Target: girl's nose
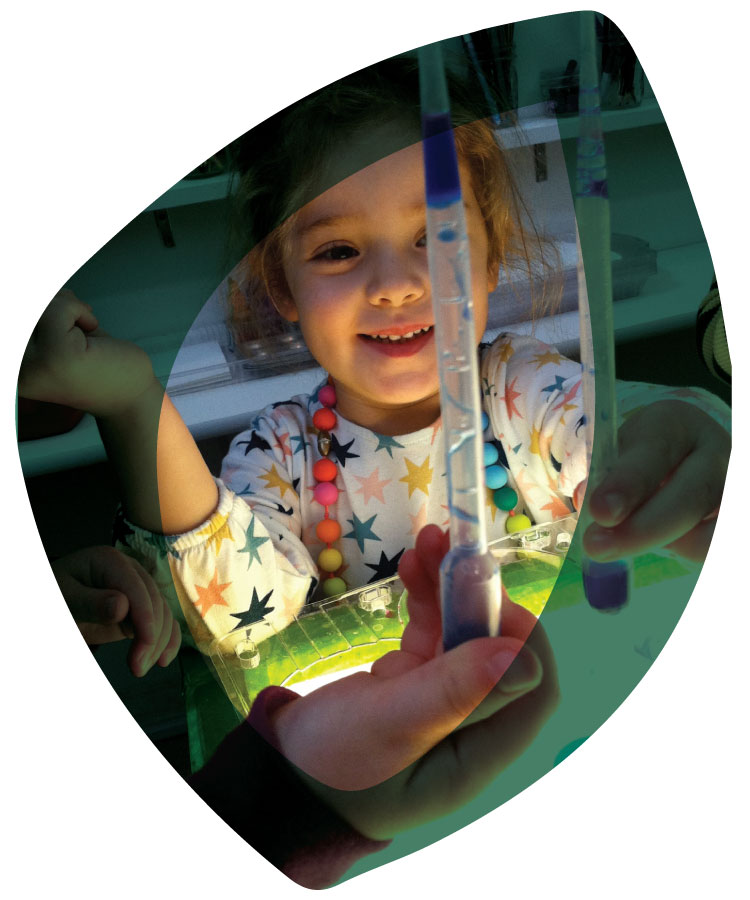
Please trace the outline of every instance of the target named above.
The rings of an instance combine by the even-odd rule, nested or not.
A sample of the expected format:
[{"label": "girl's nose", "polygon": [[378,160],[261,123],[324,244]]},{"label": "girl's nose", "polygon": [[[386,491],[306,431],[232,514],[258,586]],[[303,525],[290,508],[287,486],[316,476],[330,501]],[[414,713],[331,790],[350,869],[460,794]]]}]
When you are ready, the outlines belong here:
[{"label": "girl's nose", "polygon": [[426,254],[422,253],[417,255],[412,251],[401,253],[391,250],[383,250],[373,257],[369,281],[367,288],[368,300],[373,305],[389,304],[395,307],[416,302],[424,298],[429,280],[427,268]]}]

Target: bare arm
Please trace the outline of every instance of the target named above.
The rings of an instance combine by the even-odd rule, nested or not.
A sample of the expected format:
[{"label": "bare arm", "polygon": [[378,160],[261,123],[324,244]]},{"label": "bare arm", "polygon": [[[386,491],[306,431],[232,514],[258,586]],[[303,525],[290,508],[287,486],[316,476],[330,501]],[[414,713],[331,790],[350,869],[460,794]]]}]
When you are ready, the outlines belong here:
[{"label": "bare arm", "polygon": [[116,470],[126,517],[144,529],[165,534],[179,534],[190,530],[205,521],[216,508],[218,500],[217,487],[190,432],[159,382],[154,378],[153,383],[129,409],[115,415],[97,417],[98,427],[108,455]]},{"label": "bare arm", "polygon": [[70,291],[61,291],[45,310],[27,346],[19,376],[19,394],[25,397],[68,405],[95,415],[107,453],[115,468],[120,485],[125,513],[133,523],[151,531],[172,534],[188,531],[207,519],[217,506],[218,490],[193,438],[155,376],[148,355],[134,344],[115,339],[101,331],[90,307],[78,300]]}]

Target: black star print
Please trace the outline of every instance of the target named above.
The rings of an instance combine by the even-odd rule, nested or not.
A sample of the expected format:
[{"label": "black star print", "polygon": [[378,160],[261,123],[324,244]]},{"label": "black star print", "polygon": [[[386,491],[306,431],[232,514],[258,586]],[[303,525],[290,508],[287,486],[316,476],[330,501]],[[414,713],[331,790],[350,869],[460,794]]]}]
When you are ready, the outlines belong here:
[{"label": "black star print", "polygon": [[283,508],[283,504],[278,503],[274,505],[278,511],[288,516],[293,514],[293,508],[287,509]]},{"label": "black star print", "polygon": [[294,478],[292,481],[292,487],[294,491],[298,494],[299,492],[298,487],[299,489],[300,478],[298,477],[299,478]]},{"label": "black star print", "polygon": [[348,453],[349,449],[353,444],[355,439],[353,439],[347,444],[340,444],[335,434],[331,434],[331,447],[330,452],[336,456],[340,464],[345,468],[346,459],[353,458],[359,458],[359,454]]},{"label": "black star print", "polygon": [[298,407],[304,410],[305,408],[302,404],[296,401],[279,401],[271,404],[271,409],[276,409],[282,406],[289,406],[293,405]]},{"label": "black star print", "polygon": [[130,527],[125,519],[122,509],[118,509],[113,527],[112,540],[113,545],[119,542],[128,546],[128,537],[136,532]]},{"label": "black star print", "polygon": [[560,472],[562,467],[561,463],[555,459],[555,458],[550,451],[550,460],[553,467],[555,471]]},{"label": "black star print", "polygon": [[586,425],[587,421],[586,417],[584,414],[577,422],[575,428],[575,435],[577,438],[580,428]]},{"label": "black star print", "polygon": [[368,583],[372,583],[397,574],[399,561],[405,549],[403,547],[390,561],[382,550],[378,564],[372,564],[366,563],[367,567],[373,569],[375,573]]},{"label": "black star print", "polygon": [[314,593],[318,585],[319,581],[317,578],[313,577],[310,585],[307,592],[306,599],[305,603],[308,604],[312,601]]},{"label": "black star print", "polygon": [[245,612],[230,615],[240,620],[233,630],[234,631],[244,627],[248,627],[253,624],[262,620],[268,614],[274,611],[275,608],[266,606],[274,590],[272,590],[261,600],[259,600],[256,588],[253,588],[253,593],[250,607]]},{"label": "black star print", "polygon": [[270,451],[271,447],[269,443],[256,432],[253,430],[250,441],[238,441],[236,446],[247,445],[243,454],[247,455],[250,450],[255,449],[260,449],[266,451]]}]

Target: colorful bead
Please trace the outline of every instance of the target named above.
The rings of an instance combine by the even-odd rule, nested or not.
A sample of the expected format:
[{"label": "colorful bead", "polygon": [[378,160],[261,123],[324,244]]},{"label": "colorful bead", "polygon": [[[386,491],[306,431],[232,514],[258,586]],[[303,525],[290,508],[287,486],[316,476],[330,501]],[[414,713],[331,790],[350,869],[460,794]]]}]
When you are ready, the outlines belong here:
[{"label": "colorful bead", "polygon": [[316,534],[319,540],[326,544],[330,544],[338,540],[341,536],[341,527],[337,521],[331,518],[327,518],[320,521],[316,527]]},{"label": "colorful bead", "polygon": [[496,463],[499,457],[499,452],[497,447],[491,443],[484,443],[483,448],[484,460],[484,464],[486,467],[491,466]]},{"label": "colorful bead", "polygon": [[313,423],[316,428],[321,431],[329,431],[336,427],[337,419],[335,413],[330,409],[325,407],[316,411],[313,416]]},{"label": "colorful bead", "polygon": [[320,388],[318,395],[318,399],[321,404],[326,407],[331,407],[335,406],[336,400],[336,394],[335,389],[332,384],[327,384]]},{"label": "colorful bead", "polygon": [[524,514],[517,514],[514,516],[509,516],[506,522],[506,532],[510,534],[522,531],[531,528],[532,523],[529,517]]},{"label": "colorful bead", "polygon": [[328,573],[336,571],[341,568],[343,561],[341,553],[336,548],[325,548],[318,554],[318,565],[321,570]]},{"label": "colorful bead", "polygon": [[507,484],[508,476],[507,471],[502,465],[491,465],[486,470],[485,476],[486,480],[486,485],[491,489],[495,490],[503,487]]},{"label": "colorful bead", "polygon": [[322,592],[325,597],[331,597],[346,591],[347,586],[344,580],[339,577],[323,578],[322,585]]},{"label": "colorful bead", "polygon": [[517,493],[510,486],[504,486],[494,491],[493,496],[493,502],[498,509],[505,511],[510,511],[515,507],[518,501]]},{"label": "colorful bead", "polygon": [[324,482],[316,485],[313,492],[314,499],[322,506],[330,506],[336,502],[339,492],[335,485],[329,482]]},{"label": "colorful bead", "polygon": [[319,482],[331,482],[335,480],[337,472],[336,465],[331,459],[323,458],[315,463],[312,470],[314,478]]}]

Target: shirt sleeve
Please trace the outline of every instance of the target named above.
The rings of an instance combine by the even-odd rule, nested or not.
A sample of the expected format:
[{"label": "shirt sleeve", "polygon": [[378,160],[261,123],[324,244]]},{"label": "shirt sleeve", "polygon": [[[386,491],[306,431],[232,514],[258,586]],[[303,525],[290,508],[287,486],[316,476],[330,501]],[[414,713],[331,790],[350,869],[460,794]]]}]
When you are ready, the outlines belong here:
[{"label": "shirt sleeve", "polygon": [[272,422],[256,420],[257,428],[236,437],[224,462],[217,509],[209,519],[185,535],[159,535],[140,529],[120,516],[115,529],[118,547],[136,558],[147,568],[199,650],[208,652],[214,639],[237,635],[238,641],[249,633],[255,643],[286,627],[307,601],[317,583],[317,569],[301,539],[301,519],[297,480],[285,457],[283,441],[279,448]]},{"label": "shirt sleeve", "polygon": [[486,405],[494,434],[503,444],[511,471],[521,492],[532,507],[545,509],[544,500],[554,505],[554,495],[570,498],[578,484],[586,477],[585,422],[581,392],[581,365],[567,359],[550,346],[532,338],[501,334],[482,358],[482,389],[489,401]]},{"label": "shirt sleeve", "polygon": [[[511,471],[524,498],[533,510],[556,511],[555,493],[564,498],[571,498],[578,484],[587,477],[586,440],[587,423],[583,408],[580,364],[565,358],[551,347],[532,338],[501,334],[484,355],[482,362],[482,388],[491,401],[486,404],[496,437],[502,441]],[[644,406],[663,400],[680,400],[700,408],[726,430],[730,431],[731,411],[720,398],[701,388],[677,387],[617,381],[618,418],[621,422]],[[542,503],[546,489],[549,499]]]}]

